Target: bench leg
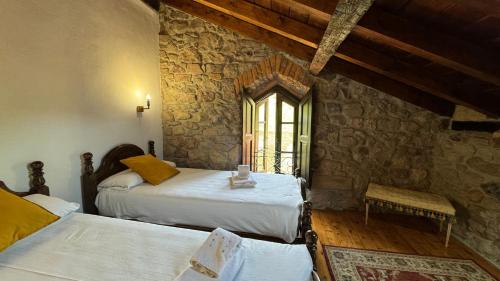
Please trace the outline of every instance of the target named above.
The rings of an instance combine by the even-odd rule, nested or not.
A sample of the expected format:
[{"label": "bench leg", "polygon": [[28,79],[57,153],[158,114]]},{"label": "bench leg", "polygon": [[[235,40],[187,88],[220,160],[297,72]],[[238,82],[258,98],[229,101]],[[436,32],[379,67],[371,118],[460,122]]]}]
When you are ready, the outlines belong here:
[{"label": "bench leg", "polygon": [[449,241],[452,227],[452,221],[454,220],[450,219],[448,222],[447,232],[446,237],[445,246],[447,249]]},{"label": "bench leg", "polygon": [[369,204],[367,201],[365,204],[365,225],[369,224],[368,223],[369,209]]}]

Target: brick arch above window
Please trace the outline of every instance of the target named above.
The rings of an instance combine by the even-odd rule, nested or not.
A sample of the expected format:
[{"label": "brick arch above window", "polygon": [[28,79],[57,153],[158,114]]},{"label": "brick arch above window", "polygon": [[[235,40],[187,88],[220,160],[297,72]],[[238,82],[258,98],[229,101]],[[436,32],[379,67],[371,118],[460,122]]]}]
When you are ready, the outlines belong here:
[{"label": "brick arch above window", "polygon": [[237,94],[248,93],[253,99],[257,100],[261,95],[265,94],[274,87],[279,85],[295,96],[300,100],[308,93],[311,87],[312,83],[310,76],[301,66],[293,62],[281,55],[274,55],[263,60],[237,77],[234,82],[235,88]]}]

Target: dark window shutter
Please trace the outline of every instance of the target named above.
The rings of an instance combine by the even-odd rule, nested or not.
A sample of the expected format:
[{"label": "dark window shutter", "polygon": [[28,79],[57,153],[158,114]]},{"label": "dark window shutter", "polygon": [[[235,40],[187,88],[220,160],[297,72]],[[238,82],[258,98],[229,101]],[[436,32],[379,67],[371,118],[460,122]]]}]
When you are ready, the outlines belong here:
[{"label": "dark window shutter", "polygon": [[251,170],[253,170],[253,161],[255,152],[254,141],[254,136],[255,132],[254,121],[256,114],[256,105],[253,99],[249,95],[244,95],[242,100],[243,102],[243,121],[242,158],[242,163],[245,164],[250,165]]},{"label": "dark window shutter", "polygon": [[300,102],[298,108],[297,152],[297,166],[298,170],[297,176],[303,177],[307,181],[310,187],[310,161],[312,134],[313,100],[312,89]]}]

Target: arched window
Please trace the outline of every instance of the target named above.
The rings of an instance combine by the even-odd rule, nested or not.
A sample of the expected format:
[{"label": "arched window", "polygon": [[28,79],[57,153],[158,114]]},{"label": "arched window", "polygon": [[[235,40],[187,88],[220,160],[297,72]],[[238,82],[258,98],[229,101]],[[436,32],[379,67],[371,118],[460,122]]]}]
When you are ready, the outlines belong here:
[{"label": "arched window", "polygon": [[243,163],[251,165],[253,171],[258,172],[294,174],[298,171],[300,175],[307,178],[309,174],[310,142],[311,130],[312,101],[310,93],[300,100],[281,86],[275,86],[254,99],[249,95],[244,95],[243,102],[243,130],[244,134],[243,147]]},{"label": "arched window", "polygon": [[281,89],[281,88],[271,90],[264,98],[256,102],[256,120],[255,133],[254,170],[258,172],[293,174],[296,167],[296,154],[298,101]]}]

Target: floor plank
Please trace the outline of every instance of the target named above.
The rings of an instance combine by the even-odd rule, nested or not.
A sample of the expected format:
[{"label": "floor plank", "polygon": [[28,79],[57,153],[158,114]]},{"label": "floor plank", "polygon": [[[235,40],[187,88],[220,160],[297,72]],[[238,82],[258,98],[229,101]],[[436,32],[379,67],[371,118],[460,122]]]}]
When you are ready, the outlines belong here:
[{"label": "floor plank", "polygon": [[445,232],[439,233],[438,227],[430,223],[426,219],[401,215],[387,214],[371,214],[367,227],[364,223],[364,216],[363,212],[313,210],[313,226],[319,237],[318,254],[318,273],[324,281],[332,280],[323,253],[322,244],[363,249],[388,251],[400,253],[468,259],[472,259],[491,274],[500,280],[500,270],[458,241],[452,237],[448,248],[444,247]]}]

